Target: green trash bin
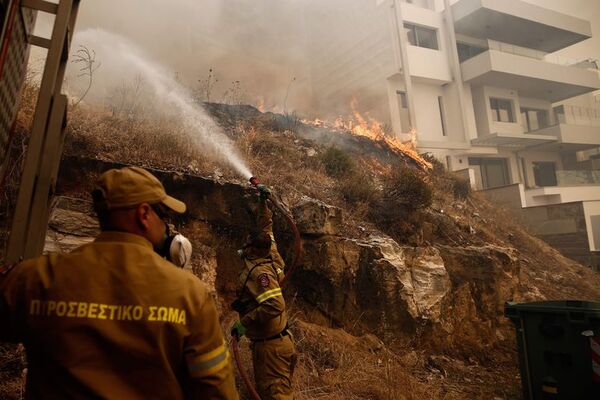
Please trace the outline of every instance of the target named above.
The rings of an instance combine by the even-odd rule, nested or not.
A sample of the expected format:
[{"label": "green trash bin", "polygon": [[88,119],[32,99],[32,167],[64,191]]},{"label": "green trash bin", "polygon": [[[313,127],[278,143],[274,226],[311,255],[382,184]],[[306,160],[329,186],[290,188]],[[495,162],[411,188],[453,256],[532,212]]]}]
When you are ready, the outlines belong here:
[{"label": "green trash bin", "polygon": [[523,393],[525,400],[600,400],[600,303],[581,301],[546,301],[520,304],[509,302],[505,304],[505,315],[515,324]]}]

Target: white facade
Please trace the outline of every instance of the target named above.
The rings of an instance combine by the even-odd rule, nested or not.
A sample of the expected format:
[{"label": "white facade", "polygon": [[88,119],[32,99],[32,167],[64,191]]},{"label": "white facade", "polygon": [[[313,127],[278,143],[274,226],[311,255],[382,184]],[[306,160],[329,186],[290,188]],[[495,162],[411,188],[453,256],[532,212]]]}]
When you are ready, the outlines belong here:
[{"label": "white facade", "polygon": [[[596,60],[568,60],[553,53],[589,38],[593,35],[590,22],[518,0],[376,0],[360,9],[346,10],[335,15],[341,20],[346,16],[353,36],[362,38],[356,43],[344,41],[345,33],[342,28],[337,32],[338,42],[332,43],[320,32],[319,49],[310,56],[319,80],[313,89],[322,106],[337,101],[348,104],[347,96],[369,93],[367,111],[382,118],[398,136],[416,129],[418,150],[431,153],[447,164],[448,168],[470,177],[477,190],[517,185],[515,204],[527,207],[580,201],[586,202],[587,218],[598,230],[600,191],[600,141],[600,101],[591,94],[600,89],[600,74]],[[597,250],[593,235],[590,230],[590,250]],[[323,61],[324,55],[330,55],[328,64]],[[387,105],[389,114],[380,110]]]}]

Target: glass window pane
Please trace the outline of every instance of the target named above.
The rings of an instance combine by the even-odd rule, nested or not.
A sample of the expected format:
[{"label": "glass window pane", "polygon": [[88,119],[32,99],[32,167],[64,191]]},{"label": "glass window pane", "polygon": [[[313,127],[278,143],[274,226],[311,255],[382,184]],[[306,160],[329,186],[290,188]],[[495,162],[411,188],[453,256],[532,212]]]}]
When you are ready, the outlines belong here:
[{"label": "glass window pane", "polygon": [[533,162],[533,166],[534,176],[536,186],[540,187],[557,186],[556,167],[554,162]]},{"label": "glass window pane", "polygon": [[499,121],[498,116],[498,104],[497,99],[491,98],[490,99],[490,109],[491,107],[493,121],[497,122]]},{"label": "glass window pane", "polygon": [[415,25],[405,24],[404,27],[407,37],[409,43],[414,46],[417,46],[417,42],[415,30]]},{"label": "glass window pane", "polygon": [[521,109],[521,124],[523,128],[524,131],[527,132],[530,130],[529,127],[527,117],[527,110],[523,109]]},{"label": "glass window pane", "polygon": [[538,115],[537,111],[533,110],[528,110],[529,123],[529,127],[531,131],[540,129],[540,125],[538,119]]},{"label": "glass window pane", "polygon": [[536,113],[538,122],[540,128],[545,128],[549,126],[549,116],[548,111],[544,110],[538,110]]},{"label": "glass window pane", "polygon": [[431,29],[420,27],[416,27],[417,36],[418,42],[418,46],[431,49],[438,50],[437,33],[436,31]]},{"label": "glass window pane", "polygon": [[494,121],[505,122],[515,122],[513,111],[512,104],[511,100],[490,98],[490,104]]},{"label": "glass window pane", "polygon": [[559,106],[554,108],[555,117],[558,123],[565,124],[566,122],[565,111],[563,106]]},{"label": "glass window pane", "polygon": [[470,50],[469,46],[466,45],[461,43],[457,43],[457,47],[459,60],[461,62],[463,62],[470,58]]}]

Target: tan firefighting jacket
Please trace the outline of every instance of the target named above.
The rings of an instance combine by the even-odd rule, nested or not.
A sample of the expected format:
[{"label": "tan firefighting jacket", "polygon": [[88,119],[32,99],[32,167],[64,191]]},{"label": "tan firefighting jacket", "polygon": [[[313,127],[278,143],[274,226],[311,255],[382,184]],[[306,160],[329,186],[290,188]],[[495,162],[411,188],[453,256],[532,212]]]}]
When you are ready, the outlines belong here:
[{"label": "tan firefighting jacket", "polygon": [[247,329],[246,335],[251,339],[263,339],[279,334],[287,327],[287,317],[285,311],[285,303],[280,285],[280,283],[284,276],[284,262],[278,251],[273,234],[272,224],[272,214],[265,201],[261,201],[257,215],[257,225],[260,230],[270,235],[272,243],[269,256],[252,258],[248,256],[243,257],[244,265],[238,279],[238,298],[241,303],[246,305],[248,311],[240,313],[241,322]]},{"label": "tan firefighting jacket", "polygon": [[0,278],[0,340],[25,343],[28,359],[27,398],[178,399],[190,398],[207,399],[238,399],[230,357],[226,347],[213,300],[204,284],[189,272],[178,269],[155,253],[150,242],[140,236],[117,232],[103,232],[94,243],[83,246],[68,254],[52,254],[23,262]]}]

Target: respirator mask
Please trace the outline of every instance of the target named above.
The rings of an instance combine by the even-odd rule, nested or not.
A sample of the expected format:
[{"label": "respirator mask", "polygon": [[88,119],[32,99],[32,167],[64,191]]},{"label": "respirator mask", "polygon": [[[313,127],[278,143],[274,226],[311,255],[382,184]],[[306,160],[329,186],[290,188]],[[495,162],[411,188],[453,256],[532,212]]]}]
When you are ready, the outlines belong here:
[{"label": "respirator mask", "polygon": [[175,231],[170,224],[165,223],[165,234],[159,245],[153,249],[162,257],[166,259],[179,268],[191,270],[191,266],[192,246],[190,241],[183,235]]}]

